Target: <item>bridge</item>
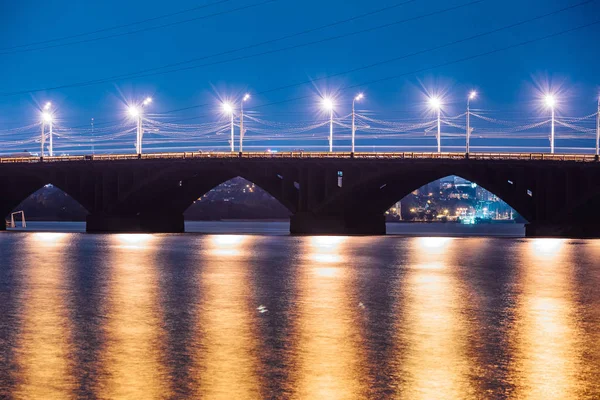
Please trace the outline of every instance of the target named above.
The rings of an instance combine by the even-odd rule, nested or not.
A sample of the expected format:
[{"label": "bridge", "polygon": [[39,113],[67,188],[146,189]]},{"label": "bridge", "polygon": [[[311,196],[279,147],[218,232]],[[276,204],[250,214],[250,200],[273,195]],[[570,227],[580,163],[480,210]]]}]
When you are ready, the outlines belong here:
[{"label": "bridge", "polygon": [[263,189],[288,208],[291,214],[290,232],[294,234],[344,234],[377,235],[386,233],[384,213],[393,204],[421,186],[448,175],[456,175],[476,183],[503,199],[530,223],[526,226],[526,236],[600,237],[600,163],[597,156],[580,154],[466,153],[320,153],[297,152],[277,153],[217,153],[188,152],[146,154],[45,157],[18,157],[0,158],[0,214],[6,216],[25,198],[48,183],[55,185],[78,201],[89,213],[86,224],[87,232],[184,232],[183,212],[197,199],[216,186],[238,176],[247,179]]}]

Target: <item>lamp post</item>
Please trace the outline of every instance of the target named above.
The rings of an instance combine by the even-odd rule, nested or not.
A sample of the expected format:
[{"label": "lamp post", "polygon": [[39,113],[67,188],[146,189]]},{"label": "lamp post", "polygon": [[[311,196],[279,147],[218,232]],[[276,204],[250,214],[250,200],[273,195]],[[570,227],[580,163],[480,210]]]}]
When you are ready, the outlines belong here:
[{"label": "lamp post", "polygon": [[441,102],[439,98],[435,97],[432,97],[429,99],[430,107],[436,111],[437,111],[437,152],[441,154]]},{"label": "lamp post", "polygon": [[355,121],[355,102],[360,100],[364,98],[364,94],[360,93],[353,99],[352,106],[352,131],[351,140],[352,142],[351,151],[353,157],[355,150],[355,134],[356,130]]},{"label": "lamp post", "polygon": [[240,111],[241,109],[240,116],[240,134],[239,149],[240,155],[243,151],[243,138],[244,134],[243,119],[244,118],[243,109],[244,102],[245,102],[250,99],[250,95],[249,94],[245,94],[241,102],[241,106]]},{"label": "lamp post", "polygon": [[153,101],[151,97],[147,97],[141,104],[139,107],[134,105],[129,107],[129,114],[134,118],[136,118],[137,122],[136,147],[136,151],[138,155],[142,155],[142,148],[143,128],[142,124],[143,108],[148,105]]},{"label": "lamp post", "polygon": [[48,152],[49,156],[53,156],[53,133],[52,118],[53,120],[52,114],[50,110],[52,105],[50,102],[47,102],[43,108],[42,117],[41,145],[41,156],[43,157],[44,153],[45,135],[45,125],[48,124],[49,126],[49,143]]},{"label": "lamp post", "polygon": [[329,111],[330,119],[329,128],[329,152],[332,153],[333,151],[333,112],[334,106],[333,101],[329,98],[324,98],[322,103],[325,110]]},{"label": "lamp post", "polygon": [[471,133],[470,122],[470,101],[476,98],[477,94],[477,92],[475,91],[471,91],[468,97],[467,102],[466,124],[466,154],[470,154],[470,137]]},{"label": "lamp post", "polygon": [[554,154],[555,131],[555,109],[556,101],[555,97],[551,94],[549,94],[545,96],[545,102],[547,106],[551,109],[551,136],[550,140],[551,148],[550,154]]},{"label": "lamp post", "polygon": [[231,133],[230,144],[231,152],[234,152],[234,122],[233,107],[228,103],[223,103],[222,106],[225,113],[230,115]]}]

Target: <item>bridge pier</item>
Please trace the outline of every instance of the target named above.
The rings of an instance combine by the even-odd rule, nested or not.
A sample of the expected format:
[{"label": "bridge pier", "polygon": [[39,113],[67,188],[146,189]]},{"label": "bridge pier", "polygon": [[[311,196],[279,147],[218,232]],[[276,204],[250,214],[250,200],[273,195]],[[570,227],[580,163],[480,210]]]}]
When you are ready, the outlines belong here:
[{"label": "bridge pier", "polygon": [[600,224],[587,222],[583,223],[571,222],[573,223],[542,223],[532,223],[525,225],[525,231],[526,237],[553,238],[600,238]]},{"label": "bridge pier", "polygon": [[86,231],[93,233],[180,233],[184,232],[184,219],[182,214],[133,215],[113,215],[89,214],[86,220]]},{"label": "bridge pier", "polygon": [[324,235],[386,235],[385,215],[375,214],[328,215],[320,215],[307,212],[300,212],[293,215],[290,219],[290,234],[297,234]]}]

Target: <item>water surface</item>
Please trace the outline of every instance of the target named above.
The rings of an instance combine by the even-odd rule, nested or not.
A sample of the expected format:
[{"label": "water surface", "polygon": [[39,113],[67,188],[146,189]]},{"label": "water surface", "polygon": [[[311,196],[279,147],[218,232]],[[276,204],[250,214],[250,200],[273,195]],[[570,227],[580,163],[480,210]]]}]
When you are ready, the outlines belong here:
[{"label": "water surface", "polygon": [[409,399],[530,398],[535,399],[600,398],[600,241],[489,238],[307,237],[245,235],[95,235],[48,232],[5,232],[0,234],[0,398],[34,399],[95,398],[184,398],[261,399],[267,398],[332,399],[392,398]]}]

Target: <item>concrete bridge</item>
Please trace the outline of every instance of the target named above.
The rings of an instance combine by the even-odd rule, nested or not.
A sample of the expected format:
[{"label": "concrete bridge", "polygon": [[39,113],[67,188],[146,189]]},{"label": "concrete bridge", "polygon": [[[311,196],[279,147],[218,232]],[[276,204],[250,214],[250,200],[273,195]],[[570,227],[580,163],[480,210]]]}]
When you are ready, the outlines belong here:
[{"label": "concrete bridge", "polygon": [[385,234],[384,212],[396,202],[416,189],[434,180],[450,175],[457,175],[478,184],[500,197],[530,222],[525,231],[530,236],[600,237],[600,161],[592,155],[421,153],[293,153],[181,153],[130,155],[75,156],[43,158],[0,158],[0,214],[5,217],[24,199],[43,186],[50,183],[66,192],[88,210],[87,232],[184,232],[183,212],[197,199],[216,186],[239,175],[261,187],[292,212],[290,231],[296,234]]}]

